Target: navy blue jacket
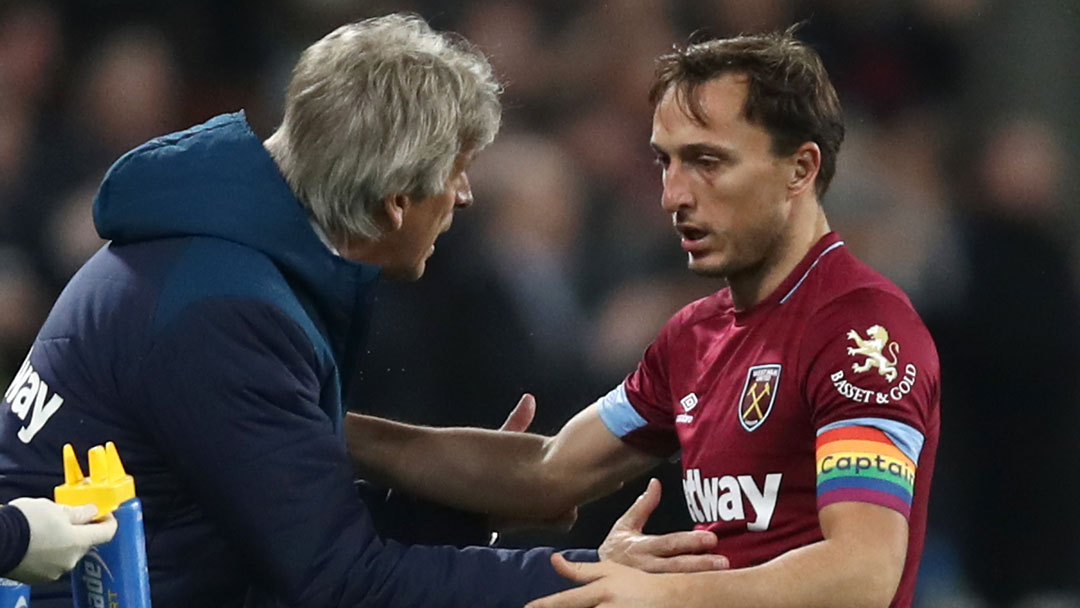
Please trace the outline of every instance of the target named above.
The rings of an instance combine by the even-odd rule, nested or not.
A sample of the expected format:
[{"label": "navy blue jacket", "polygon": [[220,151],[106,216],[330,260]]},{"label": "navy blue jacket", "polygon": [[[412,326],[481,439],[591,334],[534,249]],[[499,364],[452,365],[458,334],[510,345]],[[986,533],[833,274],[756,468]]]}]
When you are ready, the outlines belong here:
[{"label": "navy blue jacket", "polygon": [[[112,241],[83,266],[61,294],[0,407],[0,502],[22,495],[48,496],[61,480],[61,446],[72,442],[82,460],[90,446],[114,440],[144,504],[147,548],[154,608],[209,606],[516,606],[569,585],[549,567],[550,548],[527,551],[411,545],[380,538],[354,486],[354,475],[342,436],[344,373],[354,367],[379,269],[335,257],[315,234],[302,207],[240,113],[150,141],[122,157],[107,174],[93,207],[98,233]],[[69,587],[34,588],[34,608],[71,605]]]}]

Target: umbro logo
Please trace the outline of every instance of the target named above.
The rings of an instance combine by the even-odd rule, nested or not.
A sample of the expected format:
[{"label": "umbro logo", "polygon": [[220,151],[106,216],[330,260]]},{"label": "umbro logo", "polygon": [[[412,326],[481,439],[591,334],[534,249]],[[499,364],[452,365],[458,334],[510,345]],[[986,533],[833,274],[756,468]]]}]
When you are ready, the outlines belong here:
[{"label": "umbro logo", "polygon": [[686,413],[695,408],[698,402],[698,398],[695,393],[690,393],[681,399],[680,403]]},{"label": "umbro logo", "polygon": [[679,423],[689,424],[693,421],[693,417],[687,413],[695,408],[698,402],[698,398],[695,393],[691,393],[680,399],[680,404],[684,411],[684,413],[677,415],[675,421]]}]

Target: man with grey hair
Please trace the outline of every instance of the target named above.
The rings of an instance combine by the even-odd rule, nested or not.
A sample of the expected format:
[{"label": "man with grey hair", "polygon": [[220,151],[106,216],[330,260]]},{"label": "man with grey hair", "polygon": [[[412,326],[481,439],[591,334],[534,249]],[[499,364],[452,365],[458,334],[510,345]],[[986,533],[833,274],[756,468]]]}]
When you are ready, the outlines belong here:
[{"label": "man with grey hair", "polygon": [[316,225],[345,258],[381,265],[383,274],[396,278],[419,279],[437,235],[448,228],[454,208],[465,207],[473,201],[465,169],[475,154],[490,143],[499,129],[501,109],[498,97],[500,90],[485,59],[462,40],[433,34],[423,21],[414,17],[392,16],[338,29],[306,50],[295,69],[287,93],[284,122],[265,145]]},{"label": "man with grey hair", "polygon": [[[112,440],[118,445],[143,501],[151,591],[155,608],[206,606],[515,606],[570,585],[550,567],[551,549],[525,551],[410,545],[378,537],[370,512],[358,495],[342,432],[344,391],[364,336],[374,282],[379,275],[410,280],[422,275],[437,236],[449,227],[455,210],[472,202],[466,170],[471,157],[493,139],[500,121],[499,88],[484,57],[461,40],[434,32],[418,17],[391,16],[344,26],[304,51],[289,87],[283,125],[263,145],[240,113],[219,116],[191,129],[152,140],[123,156],[109,171],[94,203],[94,219],[101,237],[112,240],[74,276],[49,315],[0,410],[0,499],[48,495],[61,480],[60,447],[73,442],[77,451]],[[71,606],[70,586],[35,587],[34,608]],[[699,534],[683,537],[684,544],[700,542]]]}]

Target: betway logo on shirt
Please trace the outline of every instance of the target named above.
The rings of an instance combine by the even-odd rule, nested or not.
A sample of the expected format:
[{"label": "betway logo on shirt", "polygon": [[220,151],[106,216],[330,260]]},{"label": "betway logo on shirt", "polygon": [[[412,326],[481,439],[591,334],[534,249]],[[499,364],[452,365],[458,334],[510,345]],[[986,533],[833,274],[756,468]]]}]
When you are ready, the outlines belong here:
[{"label": "betway logo on shirt", "polygon": [[45,424],[58,410],[65,400],[50,388],[34,369],[30,362],[32,349],[4,395],[4,402],[10,404],[11,411],[27,424],[17,432],[18,438],[24,443],[29,443]]},{"label": "betway logo on shirt", "polygon": [[686,471],[683,483],[686,500],[693,521],[697,523],[747,521],[747,529],[751,531],[763,531],[768,529],[775,509],[782,477],[782,473],[770,473],[765,475],[763,486],[759,486],[752,476],[746,475],[702,478],[699,468]]}]

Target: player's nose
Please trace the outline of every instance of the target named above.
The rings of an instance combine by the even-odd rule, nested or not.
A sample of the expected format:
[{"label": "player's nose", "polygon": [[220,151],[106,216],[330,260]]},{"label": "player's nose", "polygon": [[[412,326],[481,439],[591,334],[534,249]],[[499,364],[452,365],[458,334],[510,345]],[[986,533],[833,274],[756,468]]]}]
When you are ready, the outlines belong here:
[{"label": "player's nose", "polygon": [[669,213],[676,213],[679,209],[690,206],[693,200],[685,175],[676,162],[672,162],[665,170],[663,178],[663,189],[661,205],[664,210]]}]

